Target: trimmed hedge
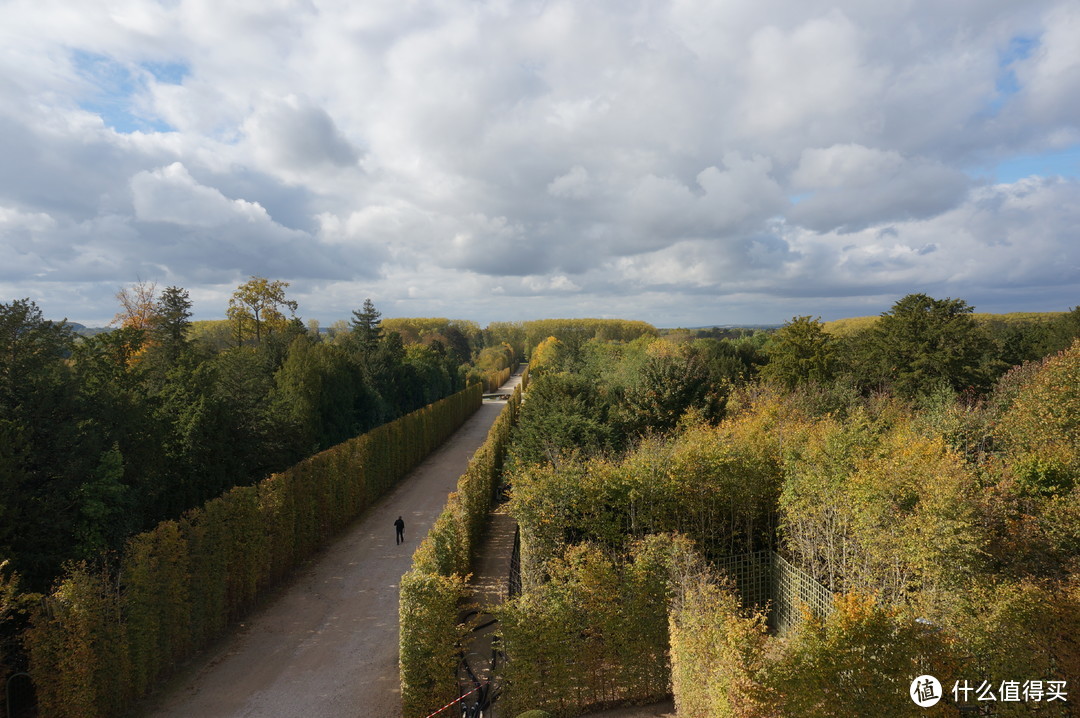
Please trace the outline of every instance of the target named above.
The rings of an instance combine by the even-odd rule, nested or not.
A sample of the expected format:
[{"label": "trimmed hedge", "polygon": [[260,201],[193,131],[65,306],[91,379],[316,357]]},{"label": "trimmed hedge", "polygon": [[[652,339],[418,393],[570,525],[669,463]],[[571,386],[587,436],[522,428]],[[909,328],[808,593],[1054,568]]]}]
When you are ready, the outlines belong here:
[{"label": "trimmed hedge", "polygon": [[633,544],[626,553],[616,557],[595,543],[570,546],[562,556],[548,563],[549,580],[504,603],[496,610],[505,661],[499,673],[504,685],[499,707],[511,716],[530,708],[544,709],[561,718],[566,718],[617,705],[650,703],[664,698],[669,692],[670,665],[669,658],[668,607],[688,570],[698,572],[703,562],[686,538],[669,535],[654,535]]},{"label": "trimmed hedge", "polygon": [[263,592],[354,519],[449,436],[482,404],[482,386],[475,385],[316,455],[257,484],[235,488],[175,521],[167,521],[129,541],[121,559],[119,577],[81,564],[71,566],[55,591],[32,613],[32,625],[24,637],[42,716],[92,718],[122,714],[134,701],[150,692],[177,662],[199,650],[253,606]]},{"label": "trimmed hedge", "polygon": [[500,370],[484,373],[483,378],[486,393],[492,393],[498,390],[511,376],[511,368],[508,367]]},{"label": "trimmed hedge", "polygon": [[458,689],[455,677],[457,646],[464,630],[457,625],[458,606],[474,552],[480,541],[501,477],[502,466],[509,444],[511,430],[517,420],[528,373],[527,367],[521,382],[489,431],[486,441],[474,455],[442,512],[414,554],[412,569],[402,577],[399,604],[400,636],[399,641],[400,675],[404,717],[425,716],[457,697]]}]

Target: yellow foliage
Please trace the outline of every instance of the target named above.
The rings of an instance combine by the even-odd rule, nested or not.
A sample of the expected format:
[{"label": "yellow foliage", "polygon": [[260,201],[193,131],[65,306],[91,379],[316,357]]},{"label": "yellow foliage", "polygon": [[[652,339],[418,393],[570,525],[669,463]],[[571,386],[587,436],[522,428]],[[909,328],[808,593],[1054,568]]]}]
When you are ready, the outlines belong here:
[{"label": "yellow foliage", "polygon": [[1017,476],[1031,493],[1067,493],[1080,476],[1080,339],[1069,348],[1048,359],[1020,388],[1000,420],[998,430],[1007,447]]}]

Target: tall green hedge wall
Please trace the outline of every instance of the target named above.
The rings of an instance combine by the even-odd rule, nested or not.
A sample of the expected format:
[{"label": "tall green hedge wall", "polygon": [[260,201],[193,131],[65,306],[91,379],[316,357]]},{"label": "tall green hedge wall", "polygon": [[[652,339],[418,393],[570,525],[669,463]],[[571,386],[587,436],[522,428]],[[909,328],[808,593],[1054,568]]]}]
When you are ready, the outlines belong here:
[{"label": "tall green hedge wall", "polygon": [[129,540],[116,573],[82,564],[71,566],[55,590],[34,612],[25,639],[42,717],[95,718],[122,714],[135,700],[147,694],[178,661],[200,649],[254,604],[261,592],[287,574],[291,568],[347,525],[448,437],[482,404],[482,386],[475,385],[316,455],[257,484],[235,488],[175,521],[167,521]]},{"label": "tall green hedge wall", "polygon": [[465,576],[470,572],[471,559],[480,540],[501,478],[502,466],[509,444],[511,430],[517,420],[528,373],[527,367],[521,382],[489,431],[486,441],[476,453],[434,525],[415,553],[411,570],[401,578],[399,610],[400,632],[400,676],[404,718],[423,717],[457,697],[455,670],[458,651],[456,645],[462,634],[457,622],[459,599],[463,596]]}]

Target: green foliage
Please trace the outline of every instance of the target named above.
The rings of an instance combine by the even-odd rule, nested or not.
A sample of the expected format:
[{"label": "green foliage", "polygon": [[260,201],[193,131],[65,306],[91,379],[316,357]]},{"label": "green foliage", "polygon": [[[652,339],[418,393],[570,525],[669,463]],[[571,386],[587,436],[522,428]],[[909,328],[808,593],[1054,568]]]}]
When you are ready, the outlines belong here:
[{"label": "green foliage", "polygon": [[[566,373],[540,375],[531,381],[528,404],[514,433],[513,463],[527,464],[558,460],[561,455],[576,452],[597,453],[617,447],[619,438],[607,420],[610,408],[598,394],[594,383],[583,377]],[[530,374],[534,366],[530,363]]]},{"label": "green foliage", "polygon": [[68,325],[44,320],[39,308],[27,298],[0,305],[0,440],[0,518],[0,549],[18,570],[27,586],[35,590],[46,586],[59,562],[69,556],[74,507],[70,499],[82,475],[93,467],[98,456],[93,445],[99,426],[81,421],[82,416],[77,378],[69,362],[77,339]]},{"label": "green foliage", "polygon": [[724,388],[711,381],[708,368],[695,347],[688,345],[673,345],[663,340],[656,340],[648,345],[645,359],[634,382],[627,387],[624,399],[620,408],[624,423],[631,433],[639,434],[672,429],[688,410],[696,410],[709,419],[716,419],[722,415],[725,399]]},{"label": "green foliage", "polygon": [[803,383],[823,384],[832,380],[835,374],[835,340],[825,331],[819,317],[816,321],[809,316],[799,316],[789,321],[774,334],[767,345],[768,363],[761,369],[761,375],[764,379],[775,382],[790,390]]},{"label": "green foliage", "polygon": [[188,347],[188,335],[191,328],[191,311],[192,305],[187,290],[172,285],[163,291],[156,302],[151,331],[154,339],[169,364],[176,362]]},{"label": "green foliage", "polygon": [[904,397],[931,391],[942,383],[957,391],[985,389],[996,372],[996,366],[987,366],[986,357],[991,349],[988,333],[972,319],[973,308],[961,299],[935,299],[923,294],[911,294],[897,301],[870,330],[856,338],[857,353],[862,355],[861,364],[855,371],[866,385],[885,385]]},{"label": "green foliage", "polygon": [[114,444],[112,448],[103,453],[98,467],[91,480],[81,486],[78,493],[79,509],[79,519],[75,528],[76,552],[84,558],[92,558],[120,541],[126,535],[129,524],[128,518],[133,504],[129,487],[123,483],[123,458],[118,446]]},{"label": "green foliage", "polygon": [[421,718],[457,697],[458,689],[455,670],[460,642],[464,634],[464,626],[457,624],[458,602],[466,593],[465,581],[458,575],[446,576],[414,568],[401,577],[399,611],[399,655],[403,713],[406,718]]},{"label": "green foliage", "polygon": [[368,297],[360,310],[354,310],[351,326],[355,344],[363,355],[368,355],[374,352],[382,338],[381,313],[377,311],[372,301]]},{"label": "green foliage", "polygon": [[129,541],[121,559],[121,580],[82,564],[71,567],[53,594],[35,612],[25,637],[42,715],[90,717],[119,715],[136,699],[154,688],[175,664],[210,641],[229,622],[250,609],[264,590],[355,518],[456,429],[481,403],[480,387],[475,386],[308,459],[253,486],[234,488],[177,521],[167,521]]},{"label": "green foliage", "polygon": [[773,530],[775,498],[781,481],[779,440],[757,416],[729,420],[716,427],[703,424],[691,426],[670,440],[655,439],[646,441],[620,461],[598,458],[587,461],[567,457],[557,464],[519,465],[511,476],[513,486],[511,510],[522,529],[523,580],[531,586],[543,579],[546,561],[561,554],[565,546],[584,540],[592,540],[614,551],[624,550],[628,542],[655,533],[681,532],[691,536],[710,557],[755,550],[769,544]]},{"label": "green foliage", "polygon": [[508,660],[502,675],[508,687],[502,699],[511,714],[531,706],[540,706],[559,716],[578,715],[588,708],[627,701],[642,702],[660,699],[667,691],[667,605],[670,598],[669,581],[674,557],[683,545],[669,537],[655,537],[632,547],[625,561],[617,563],[597,546],[582,544],[568,548],[565,554],[550,564],[550,579],[499,607],[500,634]]}]

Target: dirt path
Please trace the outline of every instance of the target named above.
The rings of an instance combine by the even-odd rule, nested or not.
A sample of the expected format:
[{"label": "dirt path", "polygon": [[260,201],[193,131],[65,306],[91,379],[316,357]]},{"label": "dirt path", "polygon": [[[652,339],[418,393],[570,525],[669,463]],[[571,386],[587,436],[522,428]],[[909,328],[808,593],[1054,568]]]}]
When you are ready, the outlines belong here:
[{"label": "dirt path", "polygon": [[[389,718],[400,716],[400,696],[398,684],[398,586],[400,577],[410,566],[412,553],[428,530],[505,402],[485,403],[446,444],[429,457],[344,534],[297,573],[295,579],[234,631],[172,680],[157,697],[148,701],[139,714],[151,718],[326,718],[366,716]],[[395,546],[393,520],[404,517],[406,542]],[[513,388],[521,379],[516,375],[503,388]]]}]

